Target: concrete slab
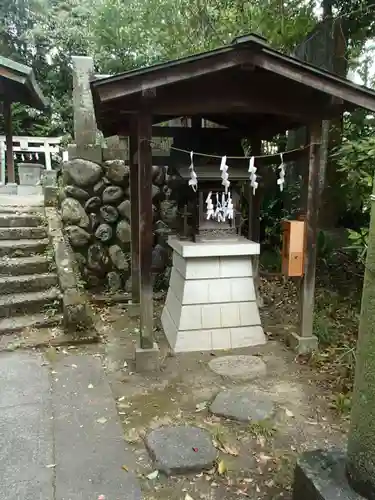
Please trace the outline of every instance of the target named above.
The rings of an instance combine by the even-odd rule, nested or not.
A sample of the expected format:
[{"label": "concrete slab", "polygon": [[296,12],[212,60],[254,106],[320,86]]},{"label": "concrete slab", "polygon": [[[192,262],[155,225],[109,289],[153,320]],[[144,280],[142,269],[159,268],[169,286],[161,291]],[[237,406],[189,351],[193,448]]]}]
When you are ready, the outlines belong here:
[{"label": "concrete slab", "polygon": [[0,409],[0,447],[1,451],[0,458],[1,484],[6,483],[10,484],[33,480],[52,481],[53,475],[52,467],[47,467],[53,464],[53,448],[51,411],[50,400],[44,404],[34,404],[15,406]]},{"label": "concrete slab", "polygon": [[53,500],[53,483],[54,469],[50,466],[53,462],[53,450],[52,415],[50,393],[49,371],[47,366],[43,366],[43,357],[36,353],[19,352],[0,354],[0,378],[1,382],[0,401],[0,500]]},{"label": "concrete slab", "polygon": [[2,483],[1,486],[2,490],[0,493],[0,500],[53,500],[53,484],[49,477],[44,480],[34,480],[11,483]]},{"label": "concrete slab", "polygon": [[19,351],[15,353],[0,353],[0,378],[1,382],[0,399],[0,409],[13,406],[33,404],[39,404],[46,401],[49,396],[50,386],[48,375],[48,370],[46,366],[42,366],[43,362],[42,356],[36,353],[31,353]]},{"label": "concrete slab", "polygon": [[[97,498],[102,495],[113,500],[141,500],[141,493],[135,476],[131,471],[135,466],[134,456],[126,449],[123,433],[111,391],[99,359],[93,357],[73,356],[66,357],[54,366],[55,374],[53,383],[52,400],[54,415],[56,462],[56,482],[55,486],[56,500],[81,500],[84,491],[84,498]],[[130,469],[126,473],[122,468],[124,464]]]}]

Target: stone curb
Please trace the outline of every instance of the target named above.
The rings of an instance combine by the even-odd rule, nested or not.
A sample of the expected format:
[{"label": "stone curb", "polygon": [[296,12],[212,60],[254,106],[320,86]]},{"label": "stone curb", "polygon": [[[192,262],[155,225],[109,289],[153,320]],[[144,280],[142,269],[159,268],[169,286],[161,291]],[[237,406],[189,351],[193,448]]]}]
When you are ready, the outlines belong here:
[{"label": "stone curb", "polygon": [[49,239],[53,249],[57,273],[62,294],[64,323],[65,328],[69,331],[77,333],[80,331],[84,332],[89,329],[95,332],[93,336],[98,336],[94,328],[93,330],[93,322],[88,305],[88,299],[85,293],[80,289],[75,271],[75,265],[73,253],[66,241],[63,234],[61,220],[55,207],[46,207],[45,209],[48,226],[48,231]]}]

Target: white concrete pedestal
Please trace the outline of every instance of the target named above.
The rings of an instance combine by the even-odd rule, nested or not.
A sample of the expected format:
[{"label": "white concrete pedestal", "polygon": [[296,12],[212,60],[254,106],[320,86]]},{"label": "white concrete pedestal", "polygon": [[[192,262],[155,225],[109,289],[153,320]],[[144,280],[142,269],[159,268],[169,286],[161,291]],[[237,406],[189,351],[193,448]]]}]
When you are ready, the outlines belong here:
[{"label": "white concrete pedestal", "polygon": [[218,240],[195,243],[188,241],[183,241],[171,236],[168,241],[173,250],[173,265],[167,297],[161,319],[165,334],[174,352],[198,351],[237,348],[263,344],[266,340],[260,321],[252,274],[251,256],[259,254],[260,249],[259,244],[243,238],[235,240]]}]

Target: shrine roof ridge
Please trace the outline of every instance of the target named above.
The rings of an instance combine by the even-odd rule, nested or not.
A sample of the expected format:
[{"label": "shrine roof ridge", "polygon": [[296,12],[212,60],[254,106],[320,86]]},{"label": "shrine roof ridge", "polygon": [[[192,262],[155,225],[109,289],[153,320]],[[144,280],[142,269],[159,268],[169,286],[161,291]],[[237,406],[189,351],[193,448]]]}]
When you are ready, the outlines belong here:
[{"label": "shrine roof ridge", "polygon": [[[264,38],[254,34],[236,37],[231,43],[213,50],[124,72],[116,75],[93,79],[90,83],[98,125],[108,135],[126,122],[126,116],[139,112],[142,100],[146,98],[151,106],[150,111],[160,123],[164,117],[200,115],[212,121],[228,126],[223,117],[231,117],[232,122],[247,124],[249,116],[261,125],[266,121],[269,129],[273,120],[275,130],[297,128],[317,119],[330,119],[346,110],[361,107],[375,112],[375,92],[372,90],[291,56],[283,54],[270,46]],[[196,94],[196,89],[203,88],[210,100]],[[248,89],[244,82],[253,82],[253,89]],[[221,87],[228,89],[226,95]],[[243,78],[237,71],[243,71]],[[278,93],[271,91],[278,87]]]},{"label": "shrine roof ridge", "polygon": [[47,101],[42,92],[37,82],[32,68],[23,64],[12,60],[0,55],[0,96],[11,102],[17,102],[28,105],[33,108],[43,110],[47,105]]}]

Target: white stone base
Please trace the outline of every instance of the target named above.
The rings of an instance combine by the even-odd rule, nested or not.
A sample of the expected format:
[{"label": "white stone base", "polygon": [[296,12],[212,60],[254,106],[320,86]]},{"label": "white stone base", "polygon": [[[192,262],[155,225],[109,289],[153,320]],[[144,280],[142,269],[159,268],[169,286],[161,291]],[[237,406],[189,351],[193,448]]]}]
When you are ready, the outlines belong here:
[{"label": "white stone base", "polygon": [[17,189],[18,185],[14,183],[8,183],[6,184],[0,183],[0,194],[11,195],[16,195],[17,193]]},{"label": "white stone base", "polygon": [[43,189],[41,185],[34,186],[22,185],[18,185],[14,183],[10,183],[4,184],[0,183],[0,195],[8,195],[21,196],[25,196],[43,195]]},{"label": "white stone base", "polygon": [[20,185],[18,187],[17,193],[19,196],[42,195],[43,193],[43,189],[41,185],[36,186]]},{"label": "white stone base", "polygon": [[259,244],[243,239],[239,241],[220,241],[193,243],[170,238],[169,243],[173,250],[173,265],[168,293],[161,319],[165,334],[174,352],[196,351],[237,348],[263,344],[266,340],[260,321],[252,274],[251,255],[259,254]]}]

